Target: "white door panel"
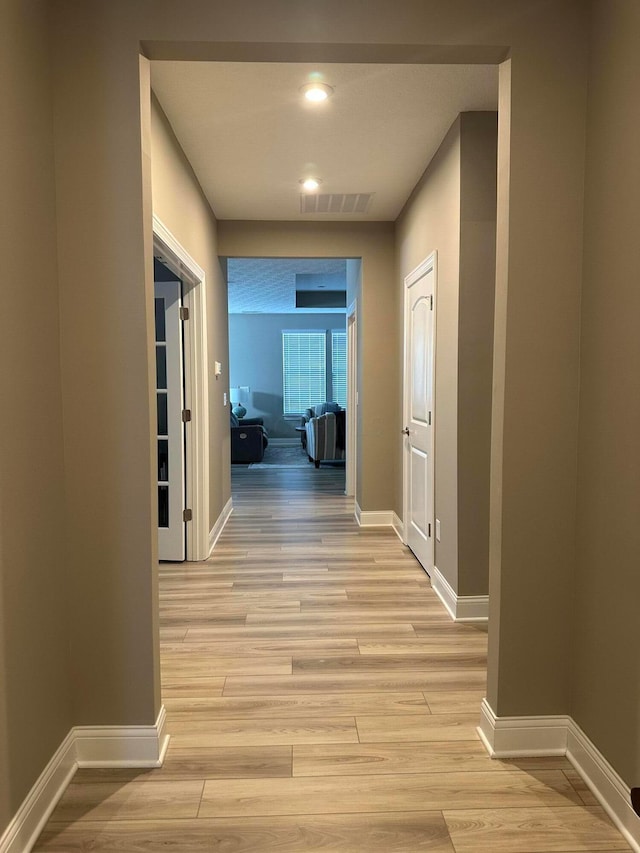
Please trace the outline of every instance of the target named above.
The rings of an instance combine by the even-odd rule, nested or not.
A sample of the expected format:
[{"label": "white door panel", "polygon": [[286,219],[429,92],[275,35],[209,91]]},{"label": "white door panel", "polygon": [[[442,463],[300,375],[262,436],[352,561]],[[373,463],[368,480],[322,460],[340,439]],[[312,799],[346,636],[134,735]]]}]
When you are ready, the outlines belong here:
[{"label": "white door panel", "polygon": [[428,456],[416,447],[411,447],[411,470],[410,474],[411,492],[411,525],[423,538],[428,536],[427,505],[426,490],[428,478],[427,466],[428,462]]},{"label": "white door panel", "polygon": [[405,363],[404,400],[405,428],[404,433],[405,533],[407,544],[429,574],[434,563],[433,528],[433,496],[434,474],[433,468],[434,376],[434,297],[436,269],[435,253],[405,279]]},{"label": "white door panel", "polygon": [[425,298],[418,298],[411,310],[411,328],[410,332],[411,348],[410,358],[411,372],[411,395],[410,399],[411,411],[411,419],[415,422],[425,424],[427,420],[428,406],[427,380],[426,375],[427,363],[425,347],[428,337],[428,315],[431,313]]}]

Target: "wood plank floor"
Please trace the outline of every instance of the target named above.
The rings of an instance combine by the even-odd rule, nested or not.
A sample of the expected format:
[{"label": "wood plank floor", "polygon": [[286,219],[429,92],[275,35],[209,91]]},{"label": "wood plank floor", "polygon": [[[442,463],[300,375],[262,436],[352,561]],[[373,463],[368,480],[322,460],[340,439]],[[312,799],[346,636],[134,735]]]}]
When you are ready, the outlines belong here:
[{"label": "wood plank floor", "polygon": [[171,741],[164,766],[156,770],[79,770],[33,849],[45,853],[167,853],[262,853],[431,851],[435,853],[592,853],[630,849],[564,758],[490,761],[475,732],[485,680],[487,634],[476,628],[452,623],[413,556],[389,529],[358,529],[353,519],[353,502],[343,496],[343,470],[306,468],[233,470],[234,513],[207,563],[160,566],[160,594],[163,690]]}]

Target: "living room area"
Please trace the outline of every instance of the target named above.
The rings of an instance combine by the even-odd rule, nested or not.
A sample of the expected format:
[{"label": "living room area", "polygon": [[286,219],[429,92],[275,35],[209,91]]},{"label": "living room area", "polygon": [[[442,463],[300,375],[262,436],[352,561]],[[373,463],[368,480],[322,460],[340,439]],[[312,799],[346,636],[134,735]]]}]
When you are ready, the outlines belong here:
[{"label": "living room area", "polygon": [[360,260],[333,258],[227,258],[229,317],[230,415],[232,472],[242,466],[253,470],[281,468],[315,469],[332,468],[343,481],[347,448],[346,431],[347,378],[348,374],[346,317],[348,302],[348,280],[359,276]]}]

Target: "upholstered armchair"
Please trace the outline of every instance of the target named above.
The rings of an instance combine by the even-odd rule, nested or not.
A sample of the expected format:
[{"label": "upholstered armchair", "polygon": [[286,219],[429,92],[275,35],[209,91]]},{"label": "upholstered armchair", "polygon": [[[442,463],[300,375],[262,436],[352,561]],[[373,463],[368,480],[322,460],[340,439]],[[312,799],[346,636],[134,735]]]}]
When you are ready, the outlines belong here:
[{"label": "upholstered armchair", "polygon": [[345,456],[345,410],[338,411],[327,411],[320,415],[310,417],[306,424],[307,452],[310,460],[314,462],[316,468],[320,467],[320,461],[328,461],[343,460]]},{"label": "upholstered armchair", "polygon": [[307,408],[302,419],[302,425],[304,425],[313,417],[318,417],[327,412],[337,412],[342,410],[340,404],[333,402],[323,402],[313,407]]}]

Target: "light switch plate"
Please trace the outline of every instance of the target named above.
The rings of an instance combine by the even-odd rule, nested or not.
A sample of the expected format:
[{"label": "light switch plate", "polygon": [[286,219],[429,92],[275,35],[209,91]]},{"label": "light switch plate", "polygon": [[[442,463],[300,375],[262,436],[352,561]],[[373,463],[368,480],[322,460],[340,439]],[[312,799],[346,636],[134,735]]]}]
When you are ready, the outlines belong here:
[{"label": "light switch plate", "polygon": [[440,520],[436,518],[435,523],[435,531],[436,539],[439,543],[441,540],[441,533]]},{"label": "light switch plate", "polygon": [[227,391],[223,392],[223,406],[226,406],[227,404]]}]

